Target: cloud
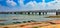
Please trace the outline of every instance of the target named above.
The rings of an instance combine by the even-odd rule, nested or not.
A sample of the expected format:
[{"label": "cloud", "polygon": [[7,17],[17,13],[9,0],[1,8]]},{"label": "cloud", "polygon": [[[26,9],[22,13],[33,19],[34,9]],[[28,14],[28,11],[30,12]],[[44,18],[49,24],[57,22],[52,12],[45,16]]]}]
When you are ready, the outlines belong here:
[{"label": "cloud", "polygon": [[9,1],[11,0],[6,0],[6,2],[7,6],[2,6],[6,4],[1,5],[0,3],[0,12],[4,12],[5,10],[5,12],[10,11],[20,11],[21,10],[19,5],[19,7],[15,6],[17,5],[13,0]]},{"label": "cloud", "polygon": [[60,1],[59,0],[55,0],[55,1],[48,3],[46,5],[45,9],[60,9]]},{"label": "cloud", "polygon": [[[36,3],[36,1],[31,2],[33,1],[31,1],[25,5],[24,6],[23,1],[21,1],[20,4],[22,7],[22,10],[44,10],[45,9],[44,5],[45,7],[46,3],[40,3],[42,2]],[[23,5],[21,5],[21,4],[22,4]]]},{"label": "cloud", "polygon": [[12,7],[12,8],[0,5],[0,12],[7,12],[16,11],[20,11],[20,8],[16,7]]},{"label": "cloud", "polygon": [[[25,5],[24,4],[20,5],[22,6],[22,10],[41,10],[43,8],[44,10],[42,3],[40,2],[41,3],[36,3],[36,1],[31,2],[33,1],[31,1]],[[21,4],[21,3],[20,2],[20,4]]]},{"label": "cloud", "polygon": [[[11,1],[9,0],[6,1],[7,3],[8,6],[5,6],[0,5],[0,11],[22,11],[35,10],[42,10],[55,9],[60,9],[60,0],[58,0],[47,3],[42,2],[41,4],[41,2],[37,3],[36,2],[36,1],[31,2],[33,1],[31,1],[25,5],[24,5],[23,1],[25,0],[19,0],[18,2],[20,6],[16,7],[17,3],[12,0]],[[15,7],[10,7],[12,8],[8,7],[9,6],[13,6]]]},{"label": "cloud", "polygon": [[[54,9],[58,9],[56,8],[60,9],[59,5],[60,7],[60,1],[58,2],[59,1],[54,1],[47,3],[42,2],[44,3],[36,3],[34,0],[33,2],[31,1],[28,3],[24,6],[22,6],[26,9],[24,10],[43,10]],[[56,3],[57,2],[59,3]]]},{"label": "cloud", "polygon": [[7,1],[7,5],[11,6],[9,5],[13,6],[16,6],[17,4],[12,0],[7,0],[6,3]]}]

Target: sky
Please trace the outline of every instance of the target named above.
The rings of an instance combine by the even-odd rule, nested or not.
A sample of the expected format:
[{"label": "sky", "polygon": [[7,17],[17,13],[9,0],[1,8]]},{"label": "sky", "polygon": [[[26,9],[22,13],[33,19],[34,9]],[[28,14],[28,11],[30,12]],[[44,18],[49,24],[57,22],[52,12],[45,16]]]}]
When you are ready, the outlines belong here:
[{"label": "sky", "polygon": [[36,10],[42,10],[55,9],[60,9],[60,0],[0,0],[0,12],[7,11],[5,12],[10,11],[23,11]]}]

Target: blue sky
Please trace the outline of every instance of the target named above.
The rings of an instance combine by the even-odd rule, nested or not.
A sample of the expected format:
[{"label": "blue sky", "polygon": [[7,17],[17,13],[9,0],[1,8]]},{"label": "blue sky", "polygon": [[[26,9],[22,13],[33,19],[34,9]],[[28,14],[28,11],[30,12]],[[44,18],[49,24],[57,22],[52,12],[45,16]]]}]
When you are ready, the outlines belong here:
[{"label": "blue sky", "polygon": [[0,0],[0,11],[21,11],[34,10],[43,10],[50,9],[54,9],[59,8],[60,4],[60,1],[58,0]]},{"label": "blue sky", "polygon": [[[31,1],[33,2],[34,1],[38,2],[36,3],[43,2],[43,0],[28,0],[24,0],[23,3],[26,4],[30,2]],[[6,2],[8,0],[0,0],[0,4],[4,6],[8,6]],[[14,2],[18,5],[19,5],[19,1],[18,3],[19,0],[9,0],[9,1],[13,1]],[[47,3],[55,0],[45,0],[46,4]]]}]

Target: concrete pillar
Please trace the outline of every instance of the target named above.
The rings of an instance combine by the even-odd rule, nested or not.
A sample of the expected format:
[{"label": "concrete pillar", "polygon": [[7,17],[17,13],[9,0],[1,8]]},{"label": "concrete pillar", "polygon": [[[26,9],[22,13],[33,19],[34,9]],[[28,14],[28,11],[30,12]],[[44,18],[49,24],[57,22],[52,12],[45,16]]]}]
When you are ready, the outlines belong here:
[{"label": "concrete pillar", "polygon": [[30,12],[28,12],[28,15],[30,15]]},{"label": "concrete pillar", "polygon": [[39,12],[34,13],[38,15],[39,15]]},{"label": "concrete pillar", "polygon": [[28,14],[28,12],[25,13]]},{"label": "concrete pillar", "polygon": [[47,12],[44,13],[47,14]]},{"label": "concrete pillar", "polygon": [[29,13],[32,14],[32,12]]},{"label": "concrete pillar", "polygon": [[33,14],[35,15],[37,13],[34,12]]},{"label": "concrete pillar", "polygon": [[16,12],[13,13],[16,14]]},{"label": "concrete pillar", "polygon": [[38,15],[40,13],[37,12],[36,14]]},{"label": "concrete pillar", "polygon": [[34,14],[34,12],[31,13]]},{"label": "concrete pillar", "polygon": [[23,14],[27,14],[27,12],[23,12]]},{"label": "concrete pillar", "polygon": [[56,15],[58,15],[58,12],[56,12]]},{"label": "concrete pillar", "polygon": [[9,14],[12,14],[12,12],[9,12]]},{"label": "concrete pillar", "polygon": [[43,14],[44,16],[44,11]]},{"label": "concrete pillar", "polygon": [[23,12],[18,12],[21,14],[23,14]]},{"label": "concrete pillar", "polygon": [[23,13],[26,14],[26,12]]},{"label": "concrete pillar", "polygon": [[37,14],[37,12],[34,13]]},{"label": "concrete pillar", "polygon": [[18,14],[18,12],[15,13]]},{"label": "concrete pillar", "polygon": [[41,12],[39,12],[39,15],[41,15]]},{"label": "concrete pillar", "polygon": [[14,13],[15,12],[10,12],[10,14]]}]

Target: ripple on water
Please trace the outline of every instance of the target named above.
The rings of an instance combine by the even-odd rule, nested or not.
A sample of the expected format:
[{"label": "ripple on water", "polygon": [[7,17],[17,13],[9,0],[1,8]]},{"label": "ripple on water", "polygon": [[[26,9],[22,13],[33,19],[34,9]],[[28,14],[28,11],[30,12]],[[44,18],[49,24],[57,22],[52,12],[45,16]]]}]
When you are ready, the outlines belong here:
[{"label": "ripple on water", "polygon": [[45,16],[49,16],[47,15],[21,15],[17,14],[19,15],[13,14],[0,14],[0,19],[4,19],[9,21],[4,22],[2,23],[9,24],[15,21],[21,21],[19,22],[26,21],[32,20],[41,21],[51,20],[55,20],[54,19],[48,18],[44,18]]}]

